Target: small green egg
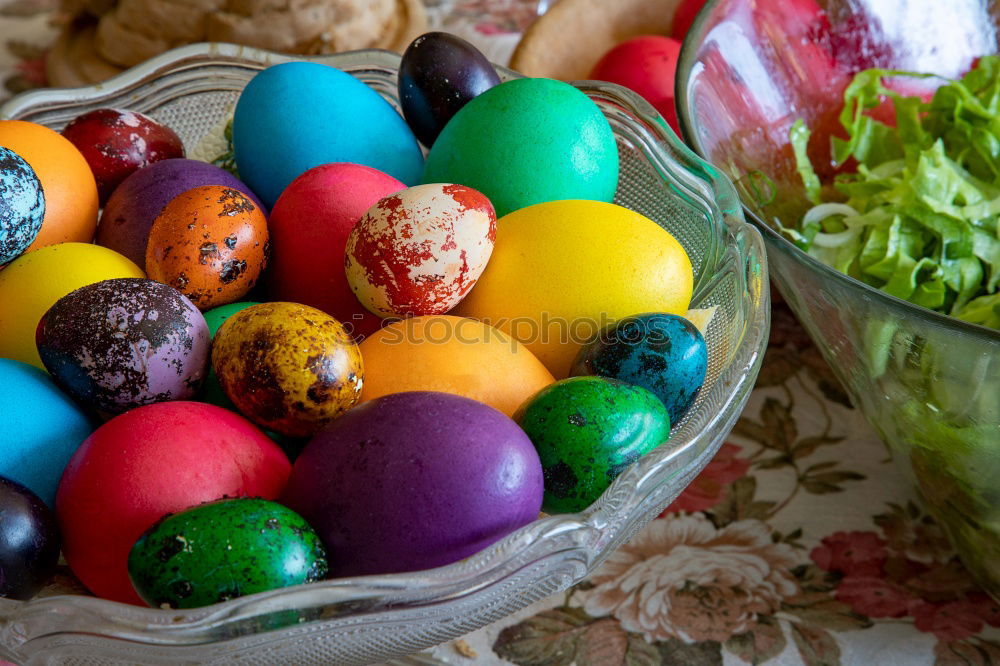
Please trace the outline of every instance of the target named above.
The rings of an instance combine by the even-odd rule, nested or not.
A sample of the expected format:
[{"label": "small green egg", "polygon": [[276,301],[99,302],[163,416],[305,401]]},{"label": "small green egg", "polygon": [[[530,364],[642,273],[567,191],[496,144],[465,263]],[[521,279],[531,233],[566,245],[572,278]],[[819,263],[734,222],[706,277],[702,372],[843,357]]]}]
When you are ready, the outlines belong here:
[{"label": "small green egg", "polygon": [[524,404],[513,417],[535,445],[543,467],[545,489],[542,510],[551,513],[579,512],[592,504],[624,469],[643,455],[668,440],[670,433],[669,414],[660,399],[644,388],[601,377],[574,377],[557,382],[543,389]]},{"label": "small green egg", "polygon": [[267,500],[242,498],[223,500],[202,505],[165,517],[141,536],[131,550],[128,561],[129,575],[138,595],[152,606],[164,608],[196,608],[263,591],[320,580],[326,575],[328,567],[324,548],[317,534],[301,516],[284,506]]}]

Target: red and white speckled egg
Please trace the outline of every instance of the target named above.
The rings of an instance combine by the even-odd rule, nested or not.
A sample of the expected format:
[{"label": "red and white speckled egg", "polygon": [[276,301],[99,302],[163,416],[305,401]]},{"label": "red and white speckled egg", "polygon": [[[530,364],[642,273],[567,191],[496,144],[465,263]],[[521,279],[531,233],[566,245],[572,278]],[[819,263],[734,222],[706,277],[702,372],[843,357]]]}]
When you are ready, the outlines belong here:
[{"label": "red and white speckled egg", "polygon": [[496,213],[489,199],[477,190],[457,184],[426,184],[409,188],[380,200],[369,209],[353,229],[348,239],[345,260],[347,278],[352,290],[366,309],[381,317],[443,314],[454,308],[473,287],[485,268],[493,249],[496,235]]}]

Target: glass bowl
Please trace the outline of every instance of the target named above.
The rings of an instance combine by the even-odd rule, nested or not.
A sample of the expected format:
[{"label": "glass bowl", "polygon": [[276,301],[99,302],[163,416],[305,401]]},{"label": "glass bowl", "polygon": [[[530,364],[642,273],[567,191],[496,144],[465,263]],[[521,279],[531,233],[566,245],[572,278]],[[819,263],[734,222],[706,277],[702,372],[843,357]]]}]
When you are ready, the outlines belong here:
[{"label": "glass bowl", "polygon": [[[796,12],[782,10],[784,27],[750,19],[751,12],[767,0],[709,0],[683,45],[677,77],[677,101],[681,126],[689,145],[735,180],[749,218],[764,235],[772,279],[845,387],[852,400],[891,449],[895,460],[915,485],[933,516],[945,527],[967,567],[994,596],[1000,598],[1000,331],[962,322],[888,295],[819,263],[771,227],[794,226],[809,206],[789,142],[789,129],[799,117],[810,127],[829,127],[842,107],[841,81],[821,75],[801,20],[796,24]],[[873,0],[819,0],[841,40],[881,66],[959,78],[978,55],[997,52],[998,3],[976,1],[949,3],[946,18],[937,0],[890,3]]]},{"label": "glass bowl", "polygon": [[[679,142],[650,106],[629,91],[609,84],[585,83],[579,87],[603,109],[616,134],[622,165],[617,201],[647,215],[670,230],[692,256],[696,278],[693,306],[714,313],[707,325],[709,367],[706,382],[688,416],[674,426],[670,441],[627,468],[596,503],[581,513],[543,517],[478,554],[450,566],[414,573],[332,580],[253,595],[197,610],[177,611],[135,607],[79,595],[53,596],[22,602],[0,599],[0,657],[28,664],[197,663],[248,663],[341,664],[364,663],[405,655],[468,633],[577,582],[667,506],[716,453],[744,406],[757,375],[767,341],[769,306],[764,250],[760,234],[744,221],[733,185]],[[220,44],[200,44],[169,52],[96,87],[70,90],[43,90],[27,94],[0,107],[0,117],[28,120],[58,128],[83,111],[106,106],[124,107],[147,113],[175,128],[189,150],[226,120],[243,86],[260,69],[292,58],[249,48]],[[398,55],[385,51],[361,51],[314,58],[352,73],[395,104]],[[501,68],[503,79],[518,76]]]}]

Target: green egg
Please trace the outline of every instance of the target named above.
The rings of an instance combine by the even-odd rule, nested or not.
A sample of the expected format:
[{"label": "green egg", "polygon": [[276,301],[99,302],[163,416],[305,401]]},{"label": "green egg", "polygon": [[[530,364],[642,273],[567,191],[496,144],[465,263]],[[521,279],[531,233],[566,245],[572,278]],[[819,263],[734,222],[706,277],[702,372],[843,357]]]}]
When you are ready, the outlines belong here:
[{"label": "green egg", "polygon": [[613,131],[599,107],[586,95],[567,83],[545,78],[524,78],[504,82],[473,98],[446,124],[428,154],[423,177],[423,183],[457,183],[477,189],[488,197],[495,207],[498,218],[523,207],[552,200],[581,199],[611,202],[617,189],[619,170],[619,157]]},{"label": "green egg", "polygon": [[263,591],[320,580],[326,575],[328,566],[323,545],[314,530],[299,514],[277,503],[259,499],[229,499],[201,505],[166,517],[148,530],[134,545],[128,558],[128,571],[134,587],[141,598],[152,606],[166,608],[196,608]]},{"label": "green egg", "polygon": [[574,377],[557,382],[543,389],[524,404],[513,417],[535,445],[543,467],[545,490],[542,509],[549,513],[565,513],[581,511],[597,500],[618,474],[643,455],[668,440],[670,433],[669,415],[662,402],[651,392],[643,388],[600,377]]}]

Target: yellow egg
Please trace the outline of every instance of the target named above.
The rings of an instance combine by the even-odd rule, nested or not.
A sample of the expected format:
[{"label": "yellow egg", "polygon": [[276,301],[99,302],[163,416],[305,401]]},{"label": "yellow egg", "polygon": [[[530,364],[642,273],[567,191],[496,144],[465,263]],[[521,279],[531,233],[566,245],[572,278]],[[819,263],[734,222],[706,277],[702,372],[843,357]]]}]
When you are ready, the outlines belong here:
[{"label": "yellow egg", "polygon": [[557,379],[567,377],[572,361],[581,345],[607,324],[622,317],[649,312],[659,312],[684,315],[689,306],[693,287],[692,263],[681,245],[671,234],[647,217],[617,205],[594,201],[566,200],[537,204],[512,212],[498,220],[496,243],[491,260],[475,288],[452,314],[480,319],[512,335],[537,356]]},{"label": "yellow egg", "polygon": [[9,358],[32,364],[44,370],[35,345],[35,333],[39,321],[46,311],[59,299],[78,288],[107,279],[127,277],[145,277],[143,271],[127,258],[109,249],[92,244],[73,242],[47,246],[21,255],[0,272],[0,358]]}]

